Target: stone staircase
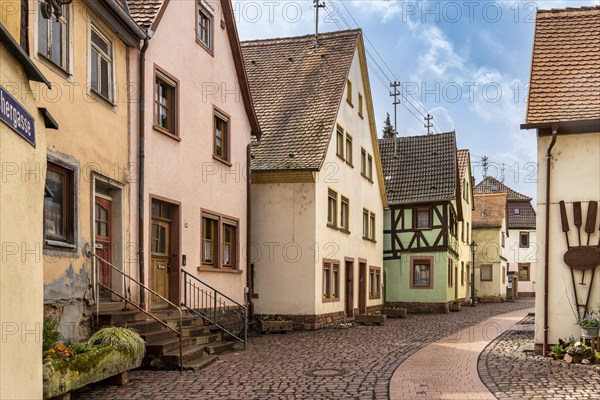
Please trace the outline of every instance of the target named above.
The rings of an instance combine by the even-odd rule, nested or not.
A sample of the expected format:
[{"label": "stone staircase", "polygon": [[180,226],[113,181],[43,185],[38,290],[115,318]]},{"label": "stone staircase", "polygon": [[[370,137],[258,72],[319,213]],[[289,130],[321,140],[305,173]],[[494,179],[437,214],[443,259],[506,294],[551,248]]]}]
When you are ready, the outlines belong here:
[{"label": "stone staircase", "polygon": [[[137,331],[146,342],[146,355],[143,362],[143,367],[162,369],[178,369],[180,365],[179,338],[177,334],[141,312],[134,310],[122,310],[104,310],[99,312],[99,320],[100,326],[112,325],[117,326],[126,326]],[[200,369],[212,363],[218,359],[218,355],[227,352],[234,351],[234,341],[224,341],[221,332],[213,326],[206,326],[203,320],[186,312],[183,317],[182,324],[182,353],[184,369]],[[179,326],[179,317],[172,312],[166,311],[159,311],[152,313],[173,328],[177,330]]]}]

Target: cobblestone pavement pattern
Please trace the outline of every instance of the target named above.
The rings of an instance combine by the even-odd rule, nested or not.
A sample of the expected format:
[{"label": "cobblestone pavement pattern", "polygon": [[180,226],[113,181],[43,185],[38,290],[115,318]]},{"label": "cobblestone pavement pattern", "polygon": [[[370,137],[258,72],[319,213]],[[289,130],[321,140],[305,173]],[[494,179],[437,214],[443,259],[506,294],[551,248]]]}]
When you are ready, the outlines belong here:
[{"label": "cobblestone pavement pattern", "polygon": [[391,400],[408,399],[455,399],[466,400],[470,399],[487,400],[496,399],[479,378],[477,366],[479,355],[486,347],[490,343],[500,335],[513,327],[535,309],[530,308],[496,316],[469,327],[429,345],[424,347],[402,363],[393,375],[390,385],[390,396]]},{"label": "cobblestone pavement pattern", "polygon": [[[122,387],[108,387],[93,385],[73,393],[72,399],[100,399],[113,400],[136,399],[152,400],[157,399],[293,399],[388,399],[390,379],[397,367],[415,352],[427,345],[493,316],[531,307],[534,303],[529,300],[496,304],[479,304],[476,308],[464,307],[459,313],[411,315],[406,319],[389,319],[384,326],[360,326],[343,329],[325,329],[318,331],[266,335],[250,339],[247,350],[224,355],[215,363],[200,371],[156,371],[140,370],[130,372],[130,383]],[[328,373],[327,369],[344,370],[341,376],[317,376]]]},{"label": "cobblestone pavement pattern", "polygon": [[600,400],[600,367],[596,365],[568,364],[563,362],[546,358],[530,353],[526,353],[520,350],[524,346],[534,344],[534,331],[533,318],[527,318],[518,325],[501,335],[482,352],[478,365],[478,370],[482,381],[497,398],[502,400],[511,399],[531,400],[536,399],[593,399]]}]

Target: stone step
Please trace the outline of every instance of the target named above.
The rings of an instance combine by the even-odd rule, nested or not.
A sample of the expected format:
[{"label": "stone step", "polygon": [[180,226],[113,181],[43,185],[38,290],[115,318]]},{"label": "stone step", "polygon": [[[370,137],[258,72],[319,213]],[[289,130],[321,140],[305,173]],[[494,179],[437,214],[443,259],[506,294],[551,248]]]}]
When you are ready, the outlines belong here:
[{"label": "stone step", "polygon": [[125,324],[127,326],[135,330],[141,334],[145,332],[156,331],[156,330],[165,329],[164,326],[157,321],[150,319],[151,320],[135,321],[129,322]]},{"label": "stone step", "polygon": [[[179,339],[179,337],[172,338],[159,341],[146,345],[146,354],[149,355],[159,356],[175,350],[179,350]],[[182,346],[185,347],[190,345],[190,338],[182,338]]]},{"label": "stone step", "polygon": [[99,320],[101,326],[108,325],[123,325],[130,322],[137,321],[141,321],[146,319],[147,317],[144,313],[134,310],[128,311],[104,311],[99,313]]},{"label": "stone step", "polygon": [[218,356],[214,355],[205,355],[202,357],[188,362],[184,362],[184,369],[189,370],[199,370],[204,368],[218,360]]},{"label": "stone step", "polygon": [[[200,358],[205,356],[204,348],[197,346],[188,346],[183,349],[182,353],[184,365],[185,363],[194,361]],[[174,369],[179,368],[179,360],[180,358],[179,349],[163,354],[161,357],[162,363],[164,368],[170,369]]]},{"label": "stone step", "polygon": [[197,336],[204,335],[212,333],[211,332],[210,326],[198,325],[191,325],[193,326],[188,326],[183,328],[183,336]]},{"label": "stone step", "polygon": [[216,343],[211,343],[204,346],[205,351],[210,355],[219,354],[226,353],[224,352],[232,351],[234,348],[234,342],[214,342]]},{"label": "stone step", "polygon": [[193,336],[191,338],[191,343],[200,346],[208,344],[213,343],[219,342],[221,337],[217,334],[209,334],[205,335]]},{"label": "stone step", "polygon": [[147,344],[152,344],[160,342],[167,339],[177,338],[177,333],[176,333],[165,328],[161,327],[160,329],[152,331],[140,333],[141,337],[145,340]]}]

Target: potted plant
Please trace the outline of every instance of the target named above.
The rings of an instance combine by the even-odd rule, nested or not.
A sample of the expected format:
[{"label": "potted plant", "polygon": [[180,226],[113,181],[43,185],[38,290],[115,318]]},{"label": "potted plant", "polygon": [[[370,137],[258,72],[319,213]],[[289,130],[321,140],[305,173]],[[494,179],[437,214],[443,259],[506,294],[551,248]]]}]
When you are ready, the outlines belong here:
[{"label": "potted plant", "polygon": [[382,325],[385,323],[386,319],[386,315],[379,312],[375,312],[371,313],[357,315],[355,316],[355,320],[357,323],[364,324]]},{"label": "potted plant", "polygon": [[396,307],[388,307],[390,306],[383,308],[382,313],[384,314],[389,318],[406,318],[407,316],[407,310],[406,308]]},{"label": "potted plant", "polygon": [[261,333],[270,333],[287,332],[293,330],[293,322],[290,320],[286,320],[281,316],[274,316],[264,315],[261,321]]},{"label": "potted plant", "polygon": [[450,311],[456,312],[460,311],[460,303],[458,299],[455,299],[450,305]]},{"label": "potted plant", "polygon": [[595,338],[599,336],[600,324],[600,320],[596,313],[592,313],[588,316],[586,316],[577,320],[577,324],[581,327],[581,336],[584,338]]}]

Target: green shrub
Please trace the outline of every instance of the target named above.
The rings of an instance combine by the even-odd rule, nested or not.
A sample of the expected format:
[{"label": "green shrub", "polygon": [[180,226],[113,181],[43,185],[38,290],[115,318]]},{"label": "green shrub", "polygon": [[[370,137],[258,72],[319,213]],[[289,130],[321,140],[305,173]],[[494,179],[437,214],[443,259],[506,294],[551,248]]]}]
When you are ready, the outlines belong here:
[{"label": "green shrub", "polygon": [[91,347],[86,343],[75,343],[70,346],[70,348],[75,354],[79,354],[86,353],[94,349],[95,348]]},{"label": "green shrub", "polygon": [[106,347],[111,346],[115,347],[129,355],[135,358],[145,355],[145,342],[135,330],[124,327],[106,327],[93,334],[88,341],[88,345],[93,346]]},{"label": "green shrub", "polygon": [[58,321],[54,318],[45,314],[43,321],[43,350],[46,351],[55,347],[55,346],[60,339],[60,334],[57,329],[58,325]]}]

